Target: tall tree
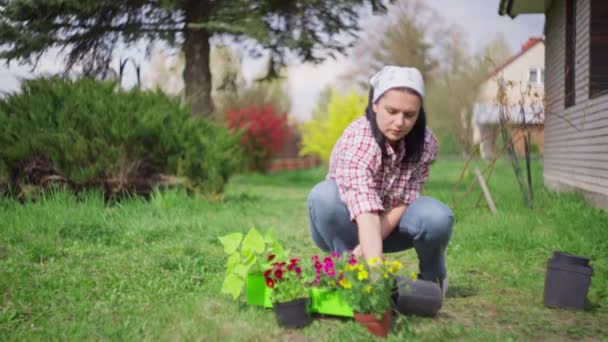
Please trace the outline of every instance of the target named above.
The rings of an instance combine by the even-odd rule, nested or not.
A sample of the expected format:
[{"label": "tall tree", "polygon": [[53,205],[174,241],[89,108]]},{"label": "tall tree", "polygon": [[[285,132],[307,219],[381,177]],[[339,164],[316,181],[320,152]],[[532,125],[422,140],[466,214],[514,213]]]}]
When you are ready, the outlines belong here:
[{"label": "tall tree", "polygon": [[[211,48],[210,59],[211,76],[213,85],[211,94],[215,107],[215,118],[220,120],[224,119],[224,115],[227,110],[248,107],[254,105],[265,105],[272,104],[279,113],[288,113],[290,109],[290,101],[286,86],[286,74],[284,69],[280,70],[277,77],[270,79],[264,77],[268,74],[269,61],[249,85],[245,80],[239,55],[235,50],[225,46],[217,45]],[[145,87],[155,89],[157,88],[168,94],[184,97],[184,84],[182,76],[185,63],[184,53],[173,54],[155,48],[150,56],[151,72],[145,79]]]},{"label": "tall tree", "polygon": [[263,50],[270,51],[271,65],[269,76],[273,76],[286,62],[287,56],[296,56],[306,61],[319,62],[337,52],[341,52],[353,42],[343,38],[356,35],[361,7],[369,3],[374,11],[386,10],[382,0],[195,0],[0,0],[0,44],[3,48],[0,57],[8,60],[19,60],[35,64],[42,54],[50,48],[58,47],[69,51],[66,60],[66,67],[70,68],[77,62],[84,66],[84,72],[91,74],[102,72],[108,68],[113,52],[120,43],[128,46],[142,40],[151,43],[161,40],[173,46],[181,46],[185,56],[184,80],[186,97],[191,101],[194,114],[209,114],[213,112],[213,104],[211,99],[210,40],[217,35],[228,35],[248,44],[250,53],[258,54]]},{"label": "tall tree", "polygon": [[353,57],[345,74],[341,76],[342,81],[355,83],[367,89],[368,80],[371,75],[379,70],[385,65],[404,65],[416,67],[421,71],[425,80],[430,80],[438,64],[432,53],[436,43],[431,43],[442,25],[438,24],[440,15],[423,2],[418,0],[400,0],[390,6],[386,16],[379,18],[373,18],[364,25],[364,39],[359,40],[348,54]]},{"label": "tall tree", "polygon": [[514,54],[508,43],[504,34],[499,32],[490,43],[486,47],[484,51],[485,57],[492,67],[497,67],[506,61],[510,57]]}]

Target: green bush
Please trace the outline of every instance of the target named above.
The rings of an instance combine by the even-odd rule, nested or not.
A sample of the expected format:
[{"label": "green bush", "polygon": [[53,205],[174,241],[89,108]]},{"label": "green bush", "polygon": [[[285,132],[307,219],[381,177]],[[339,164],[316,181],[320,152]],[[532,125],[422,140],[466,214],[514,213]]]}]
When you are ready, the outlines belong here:
[{"label": "green bush", "polygon": [[126,92],[112,82],[103,82],[86,78],[75,80],[56,77],[25,80],[20,93],[12,95],[0,101],[0,177],[15,172],[23,161],[35,154],[42,154],[51,162],[53,167],[73,184],[98,184],[100,180],[117,179],[160,173],[186,177],[193,189],[208,191],[221,191],[229,176],[240,167],[241,151],[238,145],[239,136],[232,136],[228,130],[204,119],[192,119],[190,109],[175,99],[158,92],[148,92],[135,89]]}]

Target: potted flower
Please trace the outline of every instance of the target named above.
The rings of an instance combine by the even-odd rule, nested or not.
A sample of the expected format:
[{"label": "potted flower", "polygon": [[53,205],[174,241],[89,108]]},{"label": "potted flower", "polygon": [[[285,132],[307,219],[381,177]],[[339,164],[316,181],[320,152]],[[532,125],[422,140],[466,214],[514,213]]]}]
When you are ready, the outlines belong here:
[{"label": "potted flower", "polygon": [[277,261],[271,264],[273,266],[264,272],[266,284],[269,288],[273,289],[271,295],[277,321],[280,326],[291,328],[300,328],[308,325],[311,321],[309,310],[310,300],[308,294],[309,289],[307,285],[308,276],[308,272],[304,272],[298,258],[292,258],[288,262],[282,261]]},{"label": "potted flower", "polygon": [[311,259],[315,273],[313,282],[310,290],[311,304],[311,312],[329,315],[347,317],[353,317],[353,310],[351,306],[343,300],[338,291],[339,284],[339,280],[347,263],[357,263],[356,258],[352,255],[343,255],[333,252],[329,255],[324,257],[322,256],[314,255]]},{"label": "potted flower", "polygon": [[223,246],[224,250],[228,257],[227,259],[225,277],[221,290],[222,293],[230,295],[234,300],[238,299],[245,288],[246,290],[246,303],[254,305],[258,305],[266,307],[272,307],[270,296],[270,291],[265,284],[265,280],[263,276],[263,272],[270,267],[271,263],[274,258],[284,258],[288,252],[284,250],[281,244],[274,238],[272,230],[268,230],[263,237],[256,228],[251,228],[244,237],[242,233],[233,233],[220,237],[219,240]]},{"label": "potted flower", "polygon": [[379,258],[372,258],[367,263],[360,261],[346,265],[343,273],[340,278],[339,283],[341,288],[340,292],[345,301],[353,307],[355,320],[366,327],[373,335],[380,337],[386,337],[390,328],[392,320],[392,312],[390,302],[391,295],[395,289],[395,276],[402,267],[402,264],[398,261],[383,260]]}]

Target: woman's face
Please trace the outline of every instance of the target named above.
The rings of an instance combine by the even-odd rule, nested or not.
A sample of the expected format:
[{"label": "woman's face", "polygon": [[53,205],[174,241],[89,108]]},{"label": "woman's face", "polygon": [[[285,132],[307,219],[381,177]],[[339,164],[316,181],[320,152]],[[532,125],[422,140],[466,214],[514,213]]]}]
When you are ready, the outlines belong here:
[{"label": "woman's face", "polygon": [[419,115],[421,107],[421,101],[420,97],[408,91],[399,89],[390,89],[383,94],[377,102],[373,104],[373,109],[376,114],[376,118],[379,129],[390,144],[394,146],[411,131]]}]

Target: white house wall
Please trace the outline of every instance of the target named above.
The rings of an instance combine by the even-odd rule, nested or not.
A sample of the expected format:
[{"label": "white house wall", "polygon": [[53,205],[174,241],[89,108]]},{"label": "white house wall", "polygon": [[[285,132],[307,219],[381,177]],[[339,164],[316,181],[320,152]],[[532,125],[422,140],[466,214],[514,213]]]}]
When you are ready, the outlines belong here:
[{"label": "white house wall", "polygon": [[[545,64],[545,45],[541,42],[536,44],[522,55],[503,68],[500,72],[485,82],[482,86],[479,99],[479,103],[495,103],[495,99],[497,94],[498,88],[497,77],[501,77],[508,81],[512,81],[515,86],[507,88],[507,95],[512,105],[518,104],[522,97],[522,91],[526,90],[529,83],[529,72],[530,68],[544,68]],[[539,101],[544,95],[544,85],[542,84],[531,84],[533,90],[539,94]]]}]

